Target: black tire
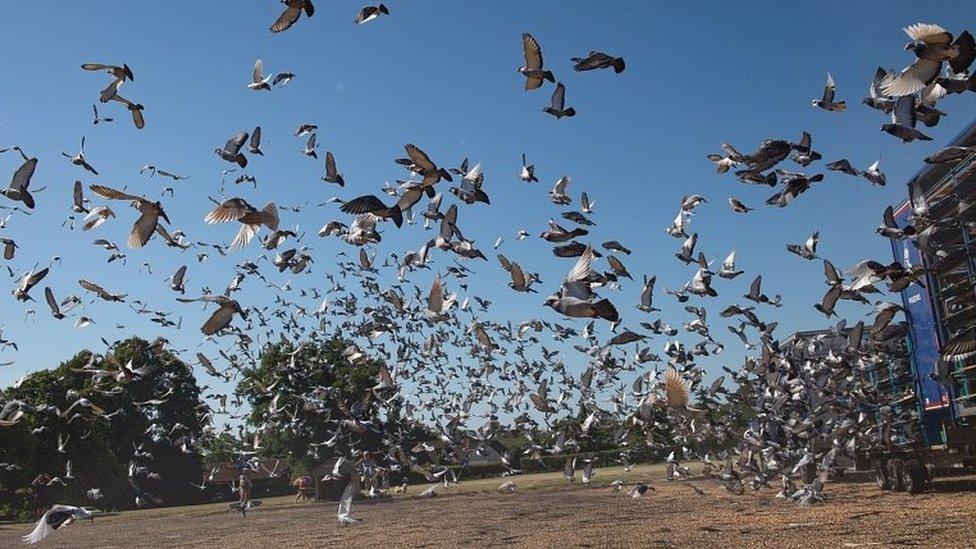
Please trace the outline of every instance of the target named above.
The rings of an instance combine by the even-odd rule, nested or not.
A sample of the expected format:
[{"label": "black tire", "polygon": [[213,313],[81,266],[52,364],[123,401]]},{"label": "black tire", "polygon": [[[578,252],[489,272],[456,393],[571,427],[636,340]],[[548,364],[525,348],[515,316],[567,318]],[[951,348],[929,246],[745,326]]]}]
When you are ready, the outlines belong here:
[{"label": "black tire", "polygon": [[928,475],[927,471],[921,461],[914,459],[905,462],[902,473],[902,483],[907,492],[914,495],[923,491],[925,487]]},{"label": "black tire", "polygon": [[890,484],[889,489],[894,492],[900,492],[905,491],[904,479],[905,463],[901,458],[892,458],[887,463],[887,471]]},{"label": "black tire", "polygon": [[886,467],[884,461],[878,458],[873,461],[873,466],[876,482],[879,488],[886,491],[890,489],[890,484]]}]

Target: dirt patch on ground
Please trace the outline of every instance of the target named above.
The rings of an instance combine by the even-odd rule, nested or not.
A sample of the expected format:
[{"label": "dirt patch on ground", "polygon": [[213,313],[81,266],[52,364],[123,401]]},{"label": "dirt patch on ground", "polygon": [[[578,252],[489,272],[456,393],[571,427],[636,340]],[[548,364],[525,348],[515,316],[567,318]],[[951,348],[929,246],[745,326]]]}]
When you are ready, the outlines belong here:
[{"label": "dirt patch on ground", "polygon": [[[880,492],[873,484],[830,483],[826,503],[803,508],[774,497],[774,489],[738,496],[728,493],[718,482],[706,479],[693,482],[707,493],[700,497],[686,482],[653,482],[654,491],[639,499],[628,498],[625,488],[617,494],[604,484],[571,486],[504,495],[496,493],[452,494],[448,489],[436,498],[405,498],[355,501],[352,514],[363,522],[343,528],[336,523],[336,504],[302,504],[256,509],[245,518],[230,512],[192,508],[158,517],[147,511],[97,519],[94,524],[72,524],[41,543],[46,547],[236,547],[371,547],[479,547],[509,545],[552,547],[840,547],[912,545],[962,547],[976,547],[976,477],[938,480],[925,495]],[[19,547],[19,537],[31,529],[25,525],[8,525],[0,529],[0,547]],[[411,487],[415,494],[423,487]]]}]

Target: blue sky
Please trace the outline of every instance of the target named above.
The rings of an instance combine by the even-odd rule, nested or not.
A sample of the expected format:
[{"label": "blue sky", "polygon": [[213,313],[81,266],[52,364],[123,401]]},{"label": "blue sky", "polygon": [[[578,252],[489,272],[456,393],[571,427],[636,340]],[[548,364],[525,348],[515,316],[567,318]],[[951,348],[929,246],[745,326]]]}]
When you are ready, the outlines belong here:
[{"label": "blue sky", "polygon": [[[41,160],[32,185],[44,188],[33,217],[16,217],[0,234],[16,239],[21,249],[10,267],[19,273],[58,254],[64,259],[34,293],[39,303],[25,306],[0,291],[0,327],[22,350],[0,352],[0,361],[17,360],[0,371],[0,385],[7,385],[26,372],[53,365],[83,347],[101,348],[98,337],[156,336],[156,326],[119,305],[97,302],[84,311],[99,324],[83,331],[50,317],[43,302],[43,284],[60,296],[82,292],[75,281],[83,277],[184,317],[183,330],[163,332],[176,346],[196,350],[203,339],[196,329],[207,316],[199,307],[177,305],[164,280],[180,265],[189,265],[188,288],[222,288],[232,277],[234,264],[259,255],[257,244],[230,257],[197,264],[192,250],[182,254],[154,239],[146,249],[129,251],[127,265],[105,264],[106,253],[90,244],[97,237],[121,243],[137,213],[119,203],[113,206],[119,218],[88,234],[59,227],[69,213],[72,181],[104,184],[155,197],[171,184],[177,196],[162,198],[173,224],[195,240],[229,243],[237,227],[203,225],[209,196],[217,197],[225,164],[212,153],[233,134],[262,125],[266,158],[253,159],[248,171],[259,179],[259,188],[229,184],[229,192],[259,206],[272,199],[280,205],[307,204],[302,213],[281,212],[283,226],[300,225],[317,261],[312,276],[293,278],[293,285],[324,287],[323,272],[334,272],[334,253],[358,251],[333,239],[317,239],[313,233],[329,219],[349,220],[333,207],[315,207],[330,197],[377,193],[381,184],[407,175],[391,161],[403,155],[403,144],[415,142],[442,165],[455,166],[464,156],[484,164],[491,206],[461,207],[460,226],[492,259],[474,264],[469,293],[494,300],[493,319],[559,318],[541,304],[573,264],[553,257],[538,235],[561,210],[550,202],[546,192],[560,175],[571,175],[574,207],[582,190],[597,202],[592,242],[616,238],[635,251],[623,260],[633,275],[658,274],[657,301],[675,326],[689,318],[662,290],[683,285],[695,272],[672,257],[681,242],[664,234],[684,194],[699,193],[708,199],[691,222],[702,251],[719,262],[734,247],[747,274],[733,282],[715,281],[721,297],[707,302],[713,317],[728,303],[740,302],[754,273],[763,273],[766,294],[783,294],[785,307],[762,314],[781,323],[778,334],[825,325],[813,307],[825,290],[819,262],[806,262],[784,251],[786,243],[802,243],[814,230],[821,230],[821,254],[844,269],[867,257],[890,260],[890,245],[873,233],[885,205],[906,198],[905,182],[926,157],[958,133],[976,113],[976,95],[951,96],[940,106],[950,115],[928,132],[935,141],[904,145],[878,130],[885,117],[859,104],[878,65],[900,69],[911,61],[901,28],[916,21],[939,23],[954,32],[975,27],[976,13],[969,2],[806,3],[801,8],[777,2],[735,5],[727,3],[530,3],[386,2],[393,14],[359,28],[351,23],[361,4],[318,1],[316,15],[278,36],[267,32],[281,6],[269,0],[245,2],[85,3],[3,2],[0,14],[0,147],[16,143]],[[766,138],[797,139],[805,129],[827,162],[844,156],[862,169],[880,157],[890,185],[882,189],[835,172],[785,210],[764,207],[770,189],[742,185],[729,176],[718,176],[705,156],[725,140],[748,152]],[[147,128],[137,132],[118,105],[101,106],[116,122],[91,126],[91,107],[109,77],[78,69],[85,62],[127,63],[136,74],[121,94],[146,106]],[[523,92],[521,34],[526,30],[541,42],[547,65],[567,87],[567,102],[580,113],[573,119],[555,120],[542,112],[552,88]],[[332,150],[349,185],[344,190],[321,182],[322,164],[300,155],[304,142],[291,136],[304,121],[319,124],[320,154]],[[542,295],[515,294],[490,250],[499,235],[507,239],[499,251],[543,277]],[[573,73],[569,58],[597,49],[627,58],[627,72]],[[290,71],[298,75],[289,86],[264,94],[245,89],[255,58],[263,58],[267,72]],[[431,235],[416,226],[402,231],[385,230],[379,257],[417,247]],[[851,109],[838,115],[810,107],[810,100],[819,96],[828,70]],[[610,295],[631,327],[640,319],[634,309],[641,285],[637,281]],[[77,151],[81,136],[87,136],[86,157],[102,174],[94,179],[59,154]],[[712,330],[730,348],[724,359],[731,366],[741,362],[741,347],[719,322]],[[146,162],[193,178],[178,182],[138,175]],[[268,304],[271,293],[252,282],[238,297],[246,305]],[[538,184],[526,185],[517,179],[522,151],[537,166]],[[727,198],[734,195],[758,210],[742,217],[728,210]],[[0,172],[8,178],[20,163],[14,152],[0,156]],[[845,303],[837,310],[854,322],[868,311]],[[513,236],[523,227],[533,236],[518,243]],[[429,276],[411,279],[426,289]],[[822,163],[806,168],[807,173],[825,170]]]}]

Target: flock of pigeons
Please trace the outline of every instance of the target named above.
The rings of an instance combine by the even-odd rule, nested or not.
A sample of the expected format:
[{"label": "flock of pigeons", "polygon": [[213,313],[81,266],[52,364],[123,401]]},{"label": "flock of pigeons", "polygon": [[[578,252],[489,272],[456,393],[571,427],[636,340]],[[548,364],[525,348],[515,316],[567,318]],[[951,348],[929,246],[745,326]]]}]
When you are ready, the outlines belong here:
[{"label": "flock of pigeons", "polygon": [[[727,303],[717,314],[736,323],[728,327],[756,356],[707,385],[697,358],[723,352],[711,331],[707,303],[719,295],[714,276],[726,281],[740,276],[733,250],[716,271],[699,247],[699,234],[689,232],[693,212],[708,200],[697,193],[685,196],[667,233],[682,242],[674,258],[695,270],[684,287],[666,291],[690,316],[676,324],[653,316],[656,277],[643,275],[635,305],[649,320],[623,327],[617,306],[606,294],[634,283],[624,261],[632,252],[619,240],[588,244],[596,203],[584,192],[574,208],[569,176],[559,178],[548,193],[553,204],[566,210],[541,233],[556,258],[570,258],[565,278],[550,290],[544,304],[558,314],[551,319],[493,320],[491,300],[466,292],[472,261],[492,262],[461,227],[462,214],[491,204],[481,164],[446,167],[409,142],[396,162],[409,176],[379,193],[340,199],[343,216],[328,222],[316,234],[359,248],[353,259],[342,252],[335,269],[322,270],[318,284],[299,289],[275,285],[265,275],[270,270],[308,276],[316,259],[302,232],[282,228],[276,203],[256,207],[240,196],[216,201],[203,223],[239,223],[237,235],[228,245],[191,240],[183,230],[172,230],[163,202],[100,184],[74,186],[70,223],[83,214],[82,231],[95,231],[118,216],[112,206],[121,200],[136,210],[126,245],[131,250],[154,245],[196,251],[203,262],[208,248],[229,259],[232,250],[248,248],[263,231],[261,259],[241,261],[234,278],[220,293],[206,288],[187,297],[188,265],[168,278],[174,301],[214,307],[200,329],[219,349],[223,369],[201,351],[196,362],[211,376],[227,381],[257,361],[261,341],[286,341],[292,358],[272,367],[272,379],[261,389],[267,410],[262,424],[242,435],[249,442],[241,453],[259,451],[262,431],[300,432],[311,423],[334,425],[332,437],[311,445],[323,457],[340,451],[345,459],[334,473],[348,482],[339,505],[338,522],[352,524],[351,503],[364,480],[373,495],[383,492],[388,473],[410,470],[431,480],[426,496],[458,480],[444,464],[461,464],[504,429],[518,430],[531,442],[521,455],[505,454],[506,476],[519,474],[518,460],[576,452],[595,425],[611,420],[620,426],[613,439],[622,448],[645,445],[669,454],[669,479],[691,475],[678,461],[699,460],[733,492],[777,485],[783,498],[807,504],[822,500],[828,475],[837,458],[883,442],[882,419],[864,411],[878,399],[865,374],[876,364],[904,359],[904,346],[885,337],[901,305],[879,300],[872,325],[837,323],[831,335],[847,339],[842,351],[816,352],[828,342],[821,336],[780,346],[770,316],[781,303],[781,296],[767,294],[758,275],[743,298],[752,304]],[[914,62],[900,73],[878,69],[864,103],[893,117],[880,129],[902,140],[928,139],[916,125],[934,126],[945,113],[935,107],[948,94],[976,92],[976,77],[967,72],[976,53],[970,32],[955,37],[937,25],[919,24],[905,28]],[[825,178],[779,168],[788,159],[803,168],[822,159],[805,132],[798,141],[768,140],[746,155],[723,143],[723,154],[708,155],[720,173],[731,172],[742,182],[777,188],[765,203],[783,209]],[[350,342],[343,354],[348,362],[384,361],[375,385],[356,402],[343,404],[344,417],[323,417],[334,391],[311,383],[312,372],[327,365],[295,361],[304,342],[321,338],[336,333]],[[868,303],[884,282],[894,292],[919,281],[923,267],[865,260],[846,274],[822,259],[827,291],[815,308],[830,318],[839,299]],[[48,206],[29,185],[39,160],[15,145],[23,161],[2,193],[10,213],[0,226],[28,221],[30,209]],[[525,91],[554,83],[550,105],[543,110],[558,118],[576,115],[565,103],[565,88],[544,65],[541,44],[527,32],[523,37]],[[123,84],[136,80],[129,66],[86,63],[81,68],[113,77],[98,102],[122,104],[130,112],[136,128],[144,128],[143,106],[118,95]],[[179,328],[173,313],[81,279],[79,288],[115,306],[131,306],[161,328]],[[43,295],[54,319],[75,318],[76,328],[91,325],[84,297],[45,286]],[[249,165],[245,154],[262,155],[260,127],[231,137],[215,154],[235,171]],[[23,540],[33,544],[72,520],[93,518],[94,510],[55,504]],[[498,272],[513,292],[536,293],[544,283],[532,268],[497,253]],[[917,203],[911,227],[897,227],[889,209],[878,232],[887,237],[913,239],[926,248],[925,228],[939,224]],[[380,253],[383,224],[405,231],[405,225],[421,224],[416,250]],[[362,453],[355,439],[365,431],[382,437],[386,448],[368,475],[347,466]],[[32,302],[53,264],[17,274],[12,296],[21,302]],[[287,7],[270,29],[281,33],[315,12],[310,0],[282,0]],[[93,388],[105,379],[133,376],[112,360],[112,344],[92,359]],[[250,280],[272,289],[275,305],[262,308],[239,303],[234,295]],[[573,58],[574,70],[625,69],[624,59],[593,50],[586,57]],[[842,158],[825,167],[882,186],[886,184],[878,162],[861,171]],[[294,73],[267,75],[258,59],[248,88],[262,93],[289,83]],[[94,393],[77,396],[77,414],[102,422],[110,407]],[[15,424],[32,411],[24,402],[0,400],[0,429]],[[405,450],[403,433],[418,423],[438,432],[437,440]],[[812,105],[838,114],[846,109],[829,74],[823,95]],[[808,262],[817,259],[818,233],[786,248]],[[332,152],[325,153],[325,183],[346,186]],[[976,151],[955,147],[931,156],[929,162],[956,162]],[[303,124],[294,135],[308,138],[304,154],[317,159],[315,125]],[[360,25],[391,13],[382,5],[362,8],[355,21]],[[83,139],[79,153],[63,155],[87,174],[99,175],[85,157]],[[735,429],[736,411],[747,408],[756,414],[744,433]],[[94,243],[110,253],[110,262],[127,256],[120,247],[102,237]],[[796,486],[798,473],[810,466],[821,472],[814,482]],[[520,179],[528,185],[539,181],[523,154]],[[19,249],[15,241],[1,237],[5,261],[13,261]],[[423,271],[439,273],[423,289],[409,280]],[[147,164],[144,171],[176,181],[187,178]],[[574,358],[546,348],[547,339],[578,351]],[[559,427],[538,438],[538,427],[578,416]],[[753,209],[732,197],[728,205],[742,215]],[[227,395],[220,395],[213,417],[227,413]],[[654,335],[668,339],[659,354],[649,344]],[[629,492],[634,498],[654,490],[643,482]],[[714,457],[698,450],[709,447],[734,448]],[[301,393],[300,398],[281,398],[283,385]],[[574,479],[576,460],[566,461],[565,478]],[[110,123],[95,106],[95,124]],[[499,491],[515,492],[515,481],[507,481]],[[17,343],[0,337],[0,351]],[[594,462],[589,461],[583,479],[588,483]],[[619,459],[629,471],[628,450]]]}]

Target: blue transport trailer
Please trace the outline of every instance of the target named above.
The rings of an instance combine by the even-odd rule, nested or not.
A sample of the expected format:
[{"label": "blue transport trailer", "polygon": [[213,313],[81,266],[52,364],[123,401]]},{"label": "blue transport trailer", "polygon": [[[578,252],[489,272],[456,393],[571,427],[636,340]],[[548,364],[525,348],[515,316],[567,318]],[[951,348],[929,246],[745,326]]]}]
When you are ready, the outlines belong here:
[{"label": "blue transport trailer", "polygon": [[970,337],[976,324],[976,146],[976,124],[975,120],[949,146],[973,148],[952,162],[929,163],[908,182],[910,199],[893,211],[896,226],[916,234],[910,238],[891,239],[894,261],[908,271],[924,266],[924,275],[901,291],[902,304],[906,318],[908,363],[886,365],[871,374],[874,385],[890,397],[880,410],[890,421],[884,424],[884,446],[861,453],[858,466],[871,466],[880,488],[915,493],[922,490],[935,475],[976,466],[976,356],[959,360],[946,357],[946,346],[953,338]]}]

